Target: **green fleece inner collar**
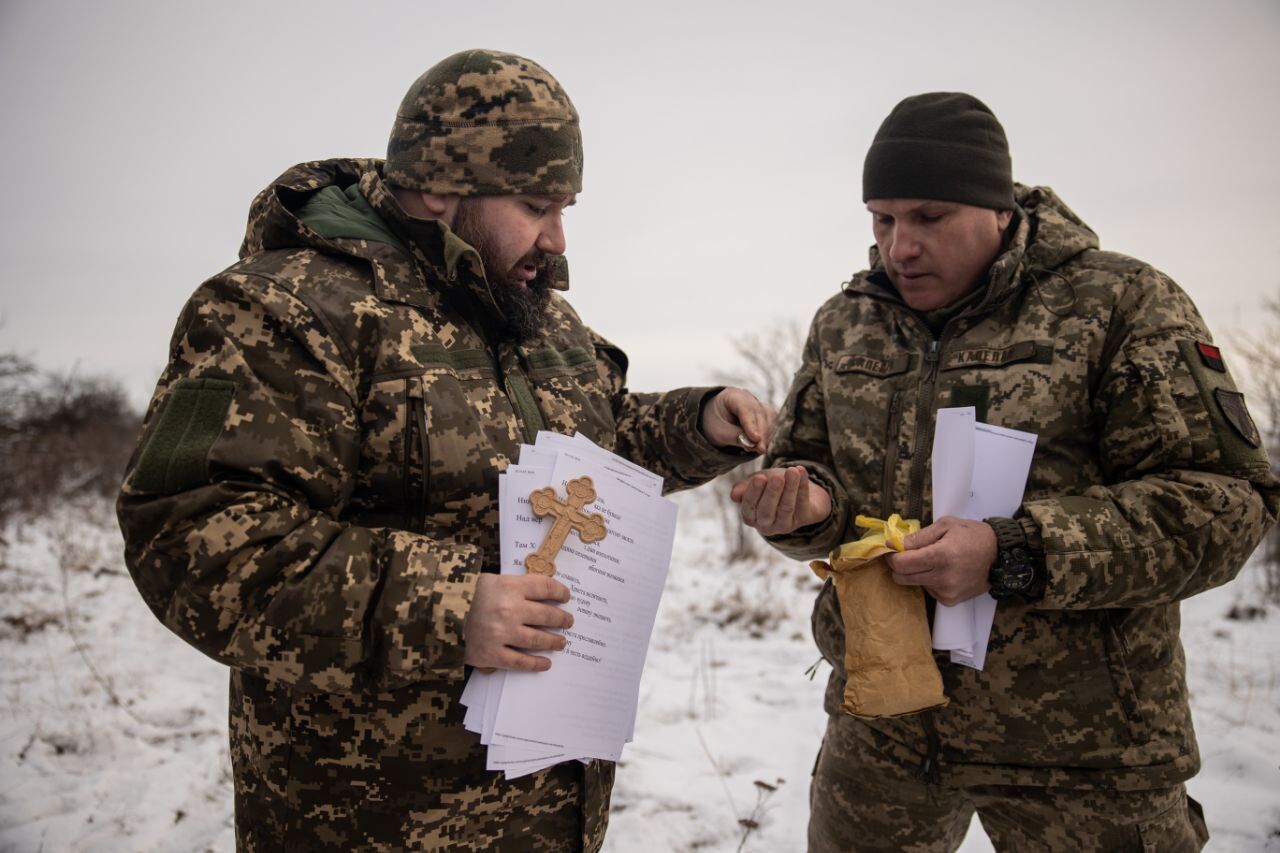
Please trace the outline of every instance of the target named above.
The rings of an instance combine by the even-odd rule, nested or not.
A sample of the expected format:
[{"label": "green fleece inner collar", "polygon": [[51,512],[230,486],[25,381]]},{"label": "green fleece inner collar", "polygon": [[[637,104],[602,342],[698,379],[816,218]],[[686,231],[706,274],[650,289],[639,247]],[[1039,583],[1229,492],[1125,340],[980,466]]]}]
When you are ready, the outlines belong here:
[{"label": "green fleece inner collar", "polygon": [[477,268],[482,268],[482,264],[478,262],[479,256],[476,250],[454,232],[442,223],[437,222],[443,239],[443,255],[448,275],[453,278],[456,274],[456,267],[462,257],[470,253],[477,257]]},{"label": "green fleece inner collar", "polygon": [[387,226],[372,208],[360,192],[357,185],[351,184],[344,190],[334,185],[326,186],[312,195],[298,212],[298,218],[325,239],[360,239],[389,244],[407,252],[407,247]]},{"label": "green fleece inner collar", "polygon": [[[409,248],[405,241],[393,231],[369,203],[355,183],[343,189],[333,185],[325,187],[313,194],[298,212],[298,218],[319,235],[327,239],[360,239],[392,245],[409,255]],[[467,253],[475,254],[475,249],[440,222],[432,220],[431,225],[439,229],[440,243],[447,274],[453,278],[458,263]]]}]

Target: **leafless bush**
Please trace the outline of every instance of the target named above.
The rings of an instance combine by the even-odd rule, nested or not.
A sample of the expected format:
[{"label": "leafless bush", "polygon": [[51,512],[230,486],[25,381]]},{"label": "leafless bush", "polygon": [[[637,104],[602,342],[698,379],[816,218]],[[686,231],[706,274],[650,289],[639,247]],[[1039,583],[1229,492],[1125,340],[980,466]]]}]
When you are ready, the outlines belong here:
[{"label": "leafless bush", "polygon": [[734,625],[754,639],[759,639],[778,628],[789,615],[776,596],[758,590],[746,594],[741,587],[734,587],[720,596],[713,598],[709,603],[707,618],[723,629]]},{"label": "leafless bush", "polygon": [[[1262,335],[1243,335],[1240,349],[1247,365],[1246,382],[1253,404],[1254,413],[1263,421],[1261,425],[1273,471],[1280,475],[1280,292],[1264,301],[1263,308],[1268,323]],[[1280,528],[1272,530],[1262,546],[1263,592],[1268,601],[1280,604]]]},{"label": "leafless bush", "polygon": [[[738,362],[732,369],[719,372],[717,379],[727,385],[736,385],[750,390],[760,399],[777,409],[782,405],[794,374],[799,367],[804,338],[802,328],[793,320],[779,322],[777,326],[745,335],[733,343]],[[741,523],[737,505],[729,498],[732,485],[760,468],[760,459],[754,459],[719,477],[711,486],[725,534],[727,562],[737,562],[752,559],[760,554],[763,545],[756,532]]]},{"label": "leafless bush", "polygon": [[54,504],[85,495],[112,495],[117,488],[139,426],[139,415],[131,409],[121,384],[107,378],[49,374],[39,371],[30,361],[12,353],[0,353],[0,482],[5,483],[0,495],[0,524],[14,517],[41,514]]}]

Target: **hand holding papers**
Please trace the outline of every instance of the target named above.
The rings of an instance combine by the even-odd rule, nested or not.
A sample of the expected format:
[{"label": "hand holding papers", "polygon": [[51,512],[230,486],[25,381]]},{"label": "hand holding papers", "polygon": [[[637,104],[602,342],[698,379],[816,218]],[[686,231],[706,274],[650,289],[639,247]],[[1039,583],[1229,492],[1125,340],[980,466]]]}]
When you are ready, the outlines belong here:
[{"label": "hand holding papers", "polygon": [[[977,423],[974,407],[938,409],[932,456],[934,519],[949,516],[979,520],[994,517],[1012,517],[1021,505],[1036,442],[1034,434]],[[933,648],[951,651],[951,661],[982,670],[997,603],[989,594],[985,594],[953,606],[937,605],[933,628]]]},{"label": "hand holding papers", "polygon": [[[557,493],[577,479],[589,478],[596,494],[589,498],[580,485],[571,494],[568,516],[583,519],[597,513],[603,535],[593,540],[568,538],[555,557],[555,578],[570,588],[574,626],[565,632],[565,650],[549,654],[553,667],[543,674],[503,670],[490,674],[474,671],[461,699],[468,708],[464,724],[488,746],[488,767],[513,778],[572,758],[617,760],[633,731],[641,673],[673,546],[676,506],[660,496],[662,479],[580,438],[540,433],[535,446],[522,448],[520,464],[511,466],[499,479],[501,573],[525,574],[525,561],[561,519],[537,518],[539,507],[526,496],[548,488]],[[538,499],[542,509],[551,512],[550,505]],[[564,520],[566,537],[570,520]]]}]

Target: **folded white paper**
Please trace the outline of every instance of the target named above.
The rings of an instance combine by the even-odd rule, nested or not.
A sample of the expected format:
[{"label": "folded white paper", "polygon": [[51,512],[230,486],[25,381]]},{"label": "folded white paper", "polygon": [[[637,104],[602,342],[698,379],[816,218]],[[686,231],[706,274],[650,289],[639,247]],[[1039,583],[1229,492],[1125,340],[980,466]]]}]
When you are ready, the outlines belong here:
[{"label": "folded white paper", "polygon": [[574,614],[574,626],[563,632],[568,642],[564,651],[544,653],[553,663],[547,672],[499,671],[489,674],[473,671],[461,699],[467,710],[463,724],[488,747],[487,767],[514,778],[566,760],[617,759],[634,732],[640,679],[674,544],[676,505],[661,496],[662,478],[591,443],[588,439],[541,432],[534,446],[523,445],[519,462],[499,476],[500,571],[504,574],[524,574],[524,556],[537,550],[552,522],[533,515],[528,496],[533,490],[551,485],[563,496],[568,480],[590,476],[598,498],[582,510],[603,515],[608,531],[603,541],[587,544],[571,534],[556,557],[556,579],[570,588],[572,599],[564,607]]},{"label": "folded white paper", "polygon": [[[1021,505],[1037,438],[1035,434],[978,423],[973,406],[938,409],[932,455],[933,518],[948,516],[980,520],[992,517],[1012,517]],[[997,603],[988,593],[954,606],[937,605],[933,628],[933,648],[951,651],[951,661],[982,670]]]}]

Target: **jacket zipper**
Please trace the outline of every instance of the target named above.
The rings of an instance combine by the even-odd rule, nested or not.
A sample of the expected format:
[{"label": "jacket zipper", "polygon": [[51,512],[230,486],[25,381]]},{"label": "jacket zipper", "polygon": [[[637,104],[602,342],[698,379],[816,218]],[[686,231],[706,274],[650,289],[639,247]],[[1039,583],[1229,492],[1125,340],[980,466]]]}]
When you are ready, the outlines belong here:
[{"label": "jacket zipper", "polygon": [[1149,742],[1150,735],[1146,728],[1137,693],[1127,662],[1131,654],[1127,638],[1116,622],[1111,611],[1103,609],[1101,616],[1105,637],[1107,664],[1117,698],[1128,721],[1133,739],[1140,743]]},{"label": "jacket zipper", "polygon": [[[936,423],[932,416],[942,341],[946,331],[956,318],[949,320],[939,336],[935,336],[921,318],[907,310],[908,316],[927,332],[930,338],[930,345],[924,355],[926,371],[918,396],[919,406],[916,422],[917,428],[908,484],[907,518],[921,518],[923,507],[923,479],[925,460],[931,452]],[[933,710],[926,710],[920,716],[926,739],[926,751],[919,768],[920,777],[930,785],[940,784],[939,756],[941,748],[941,739],[937,731]],[[887,502],[892,481],[891,472],[897,468],[889,464],[892,460],[886,459],[884,485],[886,514],[893,511]],[[891,403],[891,419],[901,416],[894,413]],[[929,609],[931,627],[933,609],[931,605]]]},{"label": "jacket zipper", "polygon": [[923,505],[923,478],[925,461],[931,449],[935,427],[932,411],[939,361],[940,339],[933,338],[925,355],[926,373],[920,389],[917,417],[916,441],[911,464],[909,483],[909,502],[906,518],[921,518]]},{"label": "jacket zipper", "polygon": [[893,504],[893,488],[898,456],[898,439],[901,427],[902,399],[904,392],[900,390],[894,392],[891,397],[885,446],[885,457],[882,476],[882,507],[881,516],[886,518],[895,511]]},{"label": "jacket zipper", "polygon": [[497,376],[497,380],[511,404],[521,431],[527,443],[533,444],[539,431],[546,429],[545,422],[529,382],[517,364],[510,371],[504,371],[501,361],[494,352],[492,359]]},{"label": "jacket zipper", "polygon": [[431,459],[428,423],[424,397],[417,398],[417,415],[419,423],[419,436],[423,468],[421,477],[417,523],[417,530],[425,533],[425,523],[429,508],[429,490],[431,475]]},{"label": "jacket zipper", "polygon": [[930,709],[922,712],[920,719],[926,735],[927,746],[925,755],[921,762],[919,769],[920,778],[928,784],[935,786],[941,784],[941,774],[939,764],[939,756],[941,746],[934,719],[934,711]]},{"label": "jacket zipper", "polygon": [[[916,440],[912,458],[908,486],[908,518],[922,518],[924,486],[923,481],[925,461],[931,453],[936,424],[933,415],[933,406],[940,361],[941,337],[934,337],[930,331],[930,345],[924,355],[926,371],[921,385],[918,401]],[[920,777],[931,786],[940,784],[939,754],[942,742],[937,731],[933,711],[928,709],[920,715],[926,738],[926,752],[919,769]],[[933,607],[929,607],[931,627]]]},{"label": "jacket zipper", "polygon": [[520,421],[527,442],[531,444],[535,442],[537,433],[546,427],[529,383],[523,374],[516,370],[508,374],[505,388]]},{"label": "jacket zipper", "polygon": [[[425,521],[428,509],[430,473],[431,466],[429,432],[421,379],[417,377],[406,379],[406,393],[407,397],[402,495],[404,510],[404,528],[411,531],[422,532],[425,528]],[[412,494],[412,468],[411,461],[413,440],[416,436],[422,463],[422,469],[416,496]]]}]

